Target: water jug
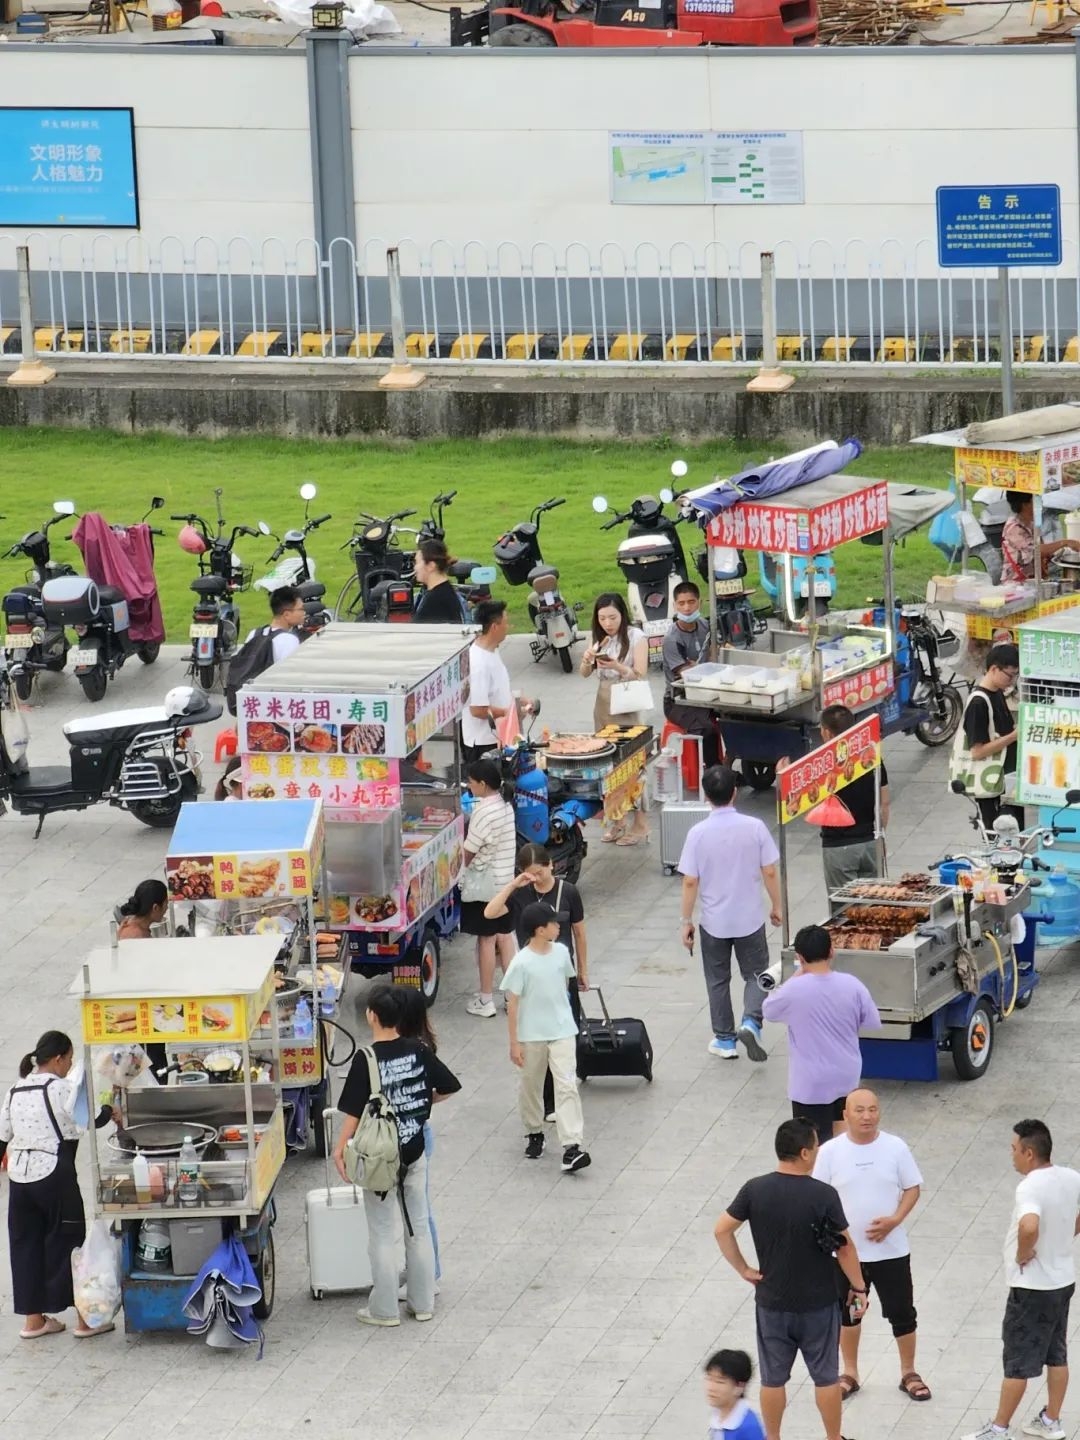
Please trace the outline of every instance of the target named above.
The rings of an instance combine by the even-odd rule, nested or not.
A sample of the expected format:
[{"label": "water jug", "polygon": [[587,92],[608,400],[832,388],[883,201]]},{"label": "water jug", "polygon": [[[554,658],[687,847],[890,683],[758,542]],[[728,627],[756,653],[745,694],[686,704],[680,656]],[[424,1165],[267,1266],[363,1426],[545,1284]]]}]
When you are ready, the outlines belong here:
[{"label": "water jug", "polygon": [[1053,914],[1053,922],[1040,925],[1038,929],[1036,943],[1040,945],[1061,944],[1080,937],[1080,885],[1069,879],[1064,867],[1059,865],[1039,890],[1039,904]]}]

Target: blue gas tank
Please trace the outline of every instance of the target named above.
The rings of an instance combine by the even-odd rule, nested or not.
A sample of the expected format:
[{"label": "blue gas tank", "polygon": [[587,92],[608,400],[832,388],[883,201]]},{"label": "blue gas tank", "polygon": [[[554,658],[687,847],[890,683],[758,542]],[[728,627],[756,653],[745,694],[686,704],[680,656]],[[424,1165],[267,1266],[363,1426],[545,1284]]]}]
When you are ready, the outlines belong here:
[{"label": "blue gas tank", "polygon": [[545,843],[549,837],[548,781],[545,771],[536,766],[534,757],[522,755],[515,781],[515,809],[518,833],[525,842]]},{"label": "blue gas tank", "polygon": [[1058,866],[1039,889],[1039,904],[1053,914],[1053,922],[1041,925],[1037,937],[1037,943],[1041,945],[1066,943],[1080,936],[1080,885],[1069,878],[1063,866]]}]

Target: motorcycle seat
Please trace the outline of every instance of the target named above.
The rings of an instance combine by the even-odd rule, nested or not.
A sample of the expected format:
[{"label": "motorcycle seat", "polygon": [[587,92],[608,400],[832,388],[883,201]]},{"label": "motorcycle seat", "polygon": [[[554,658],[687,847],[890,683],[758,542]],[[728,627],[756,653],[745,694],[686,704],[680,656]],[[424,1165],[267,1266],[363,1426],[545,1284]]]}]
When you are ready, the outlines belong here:
[{"label": "motorcycle seat", "polygon": [[326,594],[326,585],[317,581],[308,581],[299,584],[296,588],[301,599],[305,601],[318,599]]},{"label": "motorcycle seat", "polygon": [[70,792],[72,785],[72,777],[70,769],[60,766],[36,766],[31,769],[17,773],[11,779],[10,783],[12,796],[46,796],[61,792]]},{"label": "motorcycle seat", "polygon": [[100,601],[103,604],[116,604],[125,602],[126,597],[123,591],[116,587],[107,585],[98,586]]},{"label": "motorcycle seat", "polygon": [[556,581],[559,577],[559,570],[553,566],[545,563],[533,567],[528,573],[527,578],[529,583],[535,586],[538,580],[549,578]]},{"label": "motorcycle seat", "polygon": [[228,586],[227,582],[223,577],[215,575],[198,576],[189,582],[189,589],[202,597],[212,597],[226,593]]},{"label": "motorcycle seat", "polygon": [[470,579],[473,569],[478,567],[479,562],[468,559],[459,559],[452,563],[449,569],[449,573],[452,578],[459,581],[466,581]]},{"label": "motorcycle seat", "polygon": [[89,717],[72,720],[64,724],[63,731],[70,744],[87,745],[109,745],[120,742],[126,745],[140,732],[152,726],[167,727],[171,722],[162,705],[117,711],[106,717]]}]

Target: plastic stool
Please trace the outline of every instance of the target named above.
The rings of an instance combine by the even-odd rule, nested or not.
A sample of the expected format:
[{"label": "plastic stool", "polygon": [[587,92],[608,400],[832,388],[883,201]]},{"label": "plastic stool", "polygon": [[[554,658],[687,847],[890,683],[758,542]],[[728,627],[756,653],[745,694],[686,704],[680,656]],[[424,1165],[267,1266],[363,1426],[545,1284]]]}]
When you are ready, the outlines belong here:
[{"label": "plastic stool", "polygon": [[220,764],[225,756],[232,757],[237,753],[238,743],[238,736],[236,728],[224,730],[218,733],[215,742],[214,756],[216,764]]},{"label": "plastic stool", "polygon": [[[697,796],[699,789],[700,780],[698,759],[700,752],[699,747],[695,745],[681,745],[681,763],[684,792]],[[660,750],[666,749],[669,739],[687,734],[668,719],[662,729],[660,739]]]}]

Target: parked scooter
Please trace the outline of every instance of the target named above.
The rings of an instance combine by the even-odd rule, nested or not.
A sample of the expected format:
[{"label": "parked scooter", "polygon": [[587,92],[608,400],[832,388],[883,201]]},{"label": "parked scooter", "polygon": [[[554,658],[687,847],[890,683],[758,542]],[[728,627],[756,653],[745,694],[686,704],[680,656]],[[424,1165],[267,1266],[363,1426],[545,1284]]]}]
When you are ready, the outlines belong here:
[{"label": "parked scooter", "polygon": [[2,599],[6,631],[4,643],[5,658],[12,669],[12,682],[19,700],[29,700],[35,676],[43,671],[61,673],[66,666],[69,644],[64,626],[47,622],[40,592],[45,581],[77,573],[69,563],[52,561],[49,534],[50,527],[75,514],[74,502],[62,499],[53,503],[54,514],[41,529],[28,532],[5,553],[4,560],[23,556],[29,560],[32,568],[27,572],[25,584],[13,587]]},{"label": "parked scooter", "polygon": [[205,691],[213,688],[220,667],[223,672],[236,648],[240,621],[239,608],[234,597],[251,583],[252,572],[234,552],[237,536],[242,535],[258,538],[260,531],[245,525],[235,526],[226,538],[221,502],[223,490],[217,486],[215,493],[217,514],[216,533],[211,532],[208,522],[196,513],[172,515],[171,520],[185,522],[178,536],[179,547],[198,557],[200,574],[188,586],[197,596],[188,633],[192,641],[188,673]]},{"label": "parked scooter", "polygon": [[[413,566],[414,551],[389,551],[402,559],[403,567],[400,576],[381,580],[369,587],[373,620],[392,623],[411,622],[418,598]],[[464,621],[471,619],[477,605],[491,597],[491,585],[498,577],[494,567],[480,565],[472,559],[456,559],[450,567],[449,576],[459,593]],[[395,533],[415,534],[417,545],[428,539],[445,542],[444,510],[454,501],[457,491],[440,493],[431,502],[428,518],[423,520],[418,530],[407,527],[395,526]]]},{"label": "parked scooter", "polygon": [[406,529],[410,535],[419,535],[418,531],[408,527],[401,527],[397,523],[416,514],[416,509],[407,508],[382,519],[362,511],[354,523],[353,533],[341,548],[351,550],[354,572],[345,583],[337,599],[335,613],[339,622],[376,621],[379,599],[374,592],[383,582],[400,580],[411,571],[413,550],[402,548],[397,538],[399,529]]},{"label": "parked scooter", "polygon": [[[164,505],[163,497],[155,496],[144,518],[134,526],[105,523],[100,515],[83,515],[74,537],[81,550],[89,573],[85,578],[74,575],[46,581],[42,589],[43,610],[50,625],[72,627],[79,638],[69,657],[87,700],[95,703],[104,698],[108,684],[133,654],[148,666],[157,660],[164,634],[153,569],[153,538],[165,532],[146,525],[146,517]],[[118,568],[138,581],[138,591],[129,595],[103,578],[110,569]],[[139,606],[142,635],[136,640],[131,633],[133,604]],[[136,535],[140,528],[146,531],[144,538]],[[100,581],[93,577],[94,570],[103,577]]]},{"label": "parked scooter", "polygon": [[[961,721],[965,701],[962,687],[971,685],[951,673],[945,678],[939,662],[960,654],[961,640],[941,619],[935,620],[927,606],[920,602],[905,604],[897,602],[895,615],[897,687],[897,698],[901,704],[926,712],[926,718],[917,722],[912,731],[921,744],[935,749],[951,741]],[[863,624],[881,627],[886,615],[883,606],[879,605],[863,615]]]},{"label": "parked scooter", "polygon": [[[616,561],[627,583],[627,605],[631,620],[648,638],[650,663],[661,664],[663,640],[669,629],[674,615],[674,592],[678,584],[687,578],[685,553],[674,520],[667,515],[664,508],[674,498],[671,489],[661,489],[658,499],[650,495],[638,497],[626,512],[617,513],[600,527],[605,530],[629,523],[629,533],[617,546]],[[610,507],[605,497],[595,496],[591,506],[598,515],[605,514]]]},{"label": "parked scooter", "polygon": [[812,557],[759,553],[760,585],[769,597],[776,615],[794,624],[812,612],[820,617],[826,613],[837,592],[837,574],[832,551]]},{"label": "parked scooter", "polygon": [[326,585],[315,579],[315,561],[309,556],[306,546],[307,536],[332,518],[330,513],[314,519],[309,518],[310,502],[317,496],[317,487],[309,481],[300,487],[300,496],[305,501],[304,524],[301,529],[289,529],[279,538],[264,520],[259,522],[258,529],[261,534],[279,541],[267,563],[276,567],[254,583],[254,588],[264,590],[269,594],[286,586],[296,587],[304,601],[306,616],[301,632],[308,636],[328,625],[333,617],[325,605]]},{"label": "parked scooter", "polygon": [[138,821],[155,828],[172,828],[183,802],[196,800],[201,788],[200,755],[189,743],[192,726],[218,719],[223,707],[189,686],[170,689],[161,706],[116,712],[67,722],[63,728],[70,747],[69,767],[49,766],[31,769],[26,756],[28,740],[23,713],[14,707],[12,678],[5,663],[0,663],[0,815],[9,807],[17,814],[38,816],[37,838],[47,815],[106,803],[129,811]]},{"label": "parked scooter", "polygon": [[559,570],[544,562],[539,543],[539,527],[542,514],[564,504],[566,499],[552,498],[535,507],[529,521],[520,523],[500,537],[493,547],[494,558],[508,584],[516,586],[528,583],[531,587],[528,604],[536,636],[531,645],[533,659],[538,662],[551,650],[556,651],[565,674],[573,670],[572,646],[582,638],[577,629],[576,616],[582,607],[580,602],[568,606],[559,589]]}]

